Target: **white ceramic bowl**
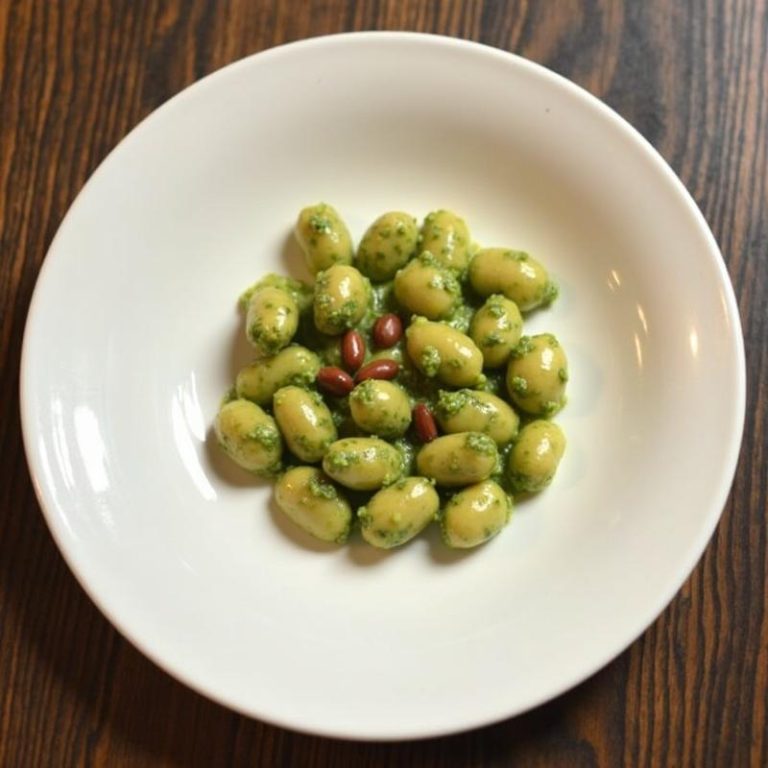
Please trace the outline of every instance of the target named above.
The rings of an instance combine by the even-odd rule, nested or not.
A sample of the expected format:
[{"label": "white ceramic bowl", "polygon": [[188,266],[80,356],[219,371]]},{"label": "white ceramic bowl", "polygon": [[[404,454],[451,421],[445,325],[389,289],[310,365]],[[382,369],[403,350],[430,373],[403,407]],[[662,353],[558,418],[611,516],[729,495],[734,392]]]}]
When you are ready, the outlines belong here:
[{"label": "white ceramic bowl", "polygon": [[[188,685],[243,713],[304,731],[355,738],[410,738],[456,731],[521,713],[581,681],[625,648],[664,608],[696,564],[717,522],[734,472],[744,415],[744,351],[735,301],[718,248],[694,202],[660,157],[628,124],[590,95],[541,67],[493,49],[455,40],[408,34],[367,33],[310,40],[257,54],[206,78],[164,105],[128,136],[95,173],[72,207],[52,245],[34,295],[25,336],[21,388],[24,437],[34,483],[51,532],[79,581],[104,613],[145,654]],[[528,249],[550,267],[563,289],[555,306],[530,318],[527,329],[557,332],[571,360],[570,403],[559,419],[570,442],[554,486],[519,508],[503,535],[471,554],[450,554],[433,533],[385,555],[358,541],[340,549],[315,544],[276,514],[268,487],[257,487],[222,457],[210,438],[210,424],[238,366],[248,358],[234,301],[241,290],[268,270],[295,273],[301,268],[289,232],[300,207],[323,198],[343,212],[356,238],[379,212],[398,207],[421,216],[439,206],[461,212],[479,243]]]}]

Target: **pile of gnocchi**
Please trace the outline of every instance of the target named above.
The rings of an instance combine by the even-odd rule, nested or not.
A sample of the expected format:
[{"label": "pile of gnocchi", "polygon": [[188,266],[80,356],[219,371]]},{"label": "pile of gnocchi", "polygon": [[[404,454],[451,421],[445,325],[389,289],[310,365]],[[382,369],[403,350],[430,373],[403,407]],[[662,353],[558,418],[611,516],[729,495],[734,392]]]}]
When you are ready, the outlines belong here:
[{"label": "pile of gnocchi", "polygon": [[405,544],[436,520],[447,547],[472,548],[494,538],[510,520],[515,496],[541,491],[552,481],[565,448],[565,434],[551,418],[565,406],[568,366],[565,352],[553,334],[523,335],[523,314],[552,303],[558,292],[545,267],[524,251],[474,245],[465,220],[447,210],[433,211],[419,224],[413,216],[399,211],[385,213],[372,223],[355,250],[347,227],[333,206],[321,203],[301,210],[294,232],[315,280],[313,286],[288,277],[268,274],[239,298],[255,360],[241,370],[215,417],[215,434],[224,451],[245,471],[274,480],[276,505],[297,525],[320,540],[343,544],[357,527],[365,542],[385,550]]}]

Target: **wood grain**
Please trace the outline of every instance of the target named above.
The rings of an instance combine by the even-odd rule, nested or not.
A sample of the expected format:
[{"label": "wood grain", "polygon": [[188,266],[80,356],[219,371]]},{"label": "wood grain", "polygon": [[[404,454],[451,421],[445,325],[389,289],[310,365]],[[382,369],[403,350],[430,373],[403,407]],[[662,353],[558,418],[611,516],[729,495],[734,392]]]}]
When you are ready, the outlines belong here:
[{"label": "wood grain", "polygon": [[[768,317],[768,1],[754,0],[496,2],[480,0],[421,2],[319,0],[311,3],[232,0],[4,0],[0,1],[0,353],[2,361],[0,443],[0,766],[290,765],[313,766],[768,766],[768,549],[766,545]],[[738,473],[721,524],[701,563],[666,612],[629,650],[583,685],[527,715],[480,730],[443,739],[391,745],[359,744],[302,736],[240,717],[185,689],[147,661],[116,633],[84,595],[60,557],[42,521],[26,469],[20,435],[17,380],[24,321],[35,279],[57,226],[87,176],[133,125],[181,88],[232,60],[288,40],[353,29],[409,29],[465,37],[522,54],[567,76],[599,96],[635,125],[672,165],[699,203],[721,246],[736,289],[746,338],[749,382],[746,432]]]}]

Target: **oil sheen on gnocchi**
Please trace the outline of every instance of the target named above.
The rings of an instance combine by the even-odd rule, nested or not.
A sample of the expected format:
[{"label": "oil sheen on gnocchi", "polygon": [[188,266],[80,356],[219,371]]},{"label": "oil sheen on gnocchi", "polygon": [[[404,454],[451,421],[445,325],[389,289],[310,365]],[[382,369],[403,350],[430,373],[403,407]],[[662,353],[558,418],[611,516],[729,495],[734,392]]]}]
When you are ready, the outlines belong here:
[{"label": "oil sheen on gnocchi", "polygon": [[558,288],[544,264],[526,251],[498,244],[478,246],[462,216],[444,208],[430,211],[420,220],[409,211],[387,210],[370,223],[356,247],[349,228],[335,207],[323,201],[300,210],[293,231],[313,279],[312,284],[274,273],[262,277],[239,296],[245,338],[251,351],[221,403],[213,425],[214,438],[230,459],[258,482],[275,482],[275,503],[299,537],[307,535],[334,547],[355,539],[384,551],[405,545],[433,526],[447,547],[466,550],[495,539],[511,520],[515,504],[551,485],[566,448],[565,432],[553,419],[566,406],[569,369],[563,342],[552,332],[525,333],[529,313],[547,308],[558,297]]}]

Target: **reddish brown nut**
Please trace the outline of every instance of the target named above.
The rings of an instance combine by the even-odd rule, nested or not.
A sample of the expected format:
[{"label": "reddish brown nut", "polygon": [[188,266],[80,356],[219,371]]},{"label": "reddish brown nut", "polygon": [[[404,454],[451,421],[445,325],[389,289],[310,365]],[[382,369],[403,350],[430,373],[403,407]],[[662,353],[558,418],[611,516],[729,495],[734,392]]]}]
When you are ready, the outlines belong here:
[{"label": "reddish brown nut", "polygon": [[424,443],[430,442],[438,436],[438,432],[435,420],[430,410],[427,405],[420,403],[415,406],[412,413],[415,428],[418,438]]},{"label": "reddish brown nut", "polygon": [[392,379],[398,374],[400,367],[399,363],[393,360],[387,359],[379,359],[370,362],[359,370],[355,377],[355,382],[359,383],[368,379]]},{"label": "reddish brown nut", "polygon": [[354,382],[352,378],[348,373],[337,367],[323,367],[317,373],[316,380],[318,387],[329,394],[340,397],[347,395],[354,387]]},{"label": "reddish brown nut", "polygon": [[401,339],[403,332],[402,322],[398,316],[392,313],[383,315],[377,319],[373,327],[372,335],[375,343],[378,348],[386,349],[392,347]]},{"label": "reddish brown nut", "polygon": [[341,354],[343,362],[349,371],[354,372],[361,366],[365,357],[365,342],[360,333],[354,330],[350,330],[342,337],[341,348]]}]

